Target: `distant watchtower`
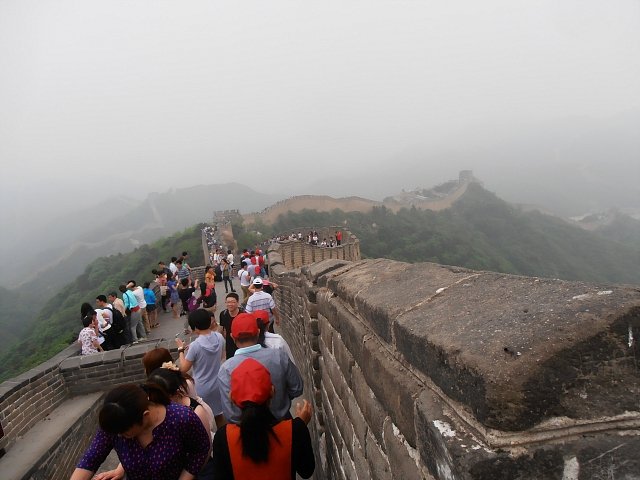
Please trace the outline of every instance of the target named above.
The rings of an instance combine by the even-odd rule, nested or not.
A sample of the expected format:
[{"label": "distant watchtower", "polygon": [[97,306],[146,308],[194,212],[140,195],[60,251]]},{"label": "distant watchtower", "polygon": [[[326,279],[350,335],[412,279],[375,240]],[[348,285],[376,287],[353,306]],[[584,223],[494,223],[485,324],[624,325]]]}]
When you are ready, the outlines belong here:
[{"label": "distant watchtower", "polygon": [[474,181],[475,181],[472,170],[463,170],[459,172],[459,183],[461,184],[466,183],[470,183]]}]

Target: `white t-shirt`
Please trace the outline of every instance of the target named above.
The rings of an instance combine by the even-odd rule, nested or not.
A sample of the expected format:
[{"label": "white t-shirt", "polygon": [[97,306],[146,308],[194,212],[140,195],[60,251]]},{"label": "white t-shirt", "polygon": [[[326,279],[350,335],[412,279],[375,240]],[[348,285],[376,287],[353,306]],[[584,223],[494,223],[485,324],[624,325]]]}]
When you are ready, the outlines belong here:
[{"label": "white t-shirt", "polygon": [[264,344],[269,348],[280,349],[285,351],[293,363],[295,364],[290,348],[284,338],[278,334],[271,333],[267,331],[265,334],[265,339]]},{"label": "white t-shirt", "polygon": [[97,315],[98,325],[100,332],[103,332],[109,329],[111,326],[110,322],[103,316],[103,312],[107,312],[105,313],[110,314],[112,313],[106,310],[96,308],[95,311]]},{"label": "white t-shirt", "polygon": [[234,258],[233,254],[228,254],[227,256],[227,260],[231,266],[234,262]]},{"label": "white t-shirt", "polygon": [[136,298],[138,302],[138,304],[141,309],[145,309],[147,305],[146,300],[145,302],[144,292],[141,286],[136,286],[132,292]]},{"label": "white t-shirt", "polygon": [[[109,308],[113,309],[112,305],[107,303],[104,309],[101,310],[104,315],[103,315],[110,325],[113,323],[113,314],[112,310],[109,310]],[[100,309],[96,309],[96,313],[100,311]],[[98,315],[100,315],[99,312]]]},{"label": "white t-shirt", "polygon": [[248,270],[240,270],[238,274],[240,281],[241,286],[243,286],[248,287],[251,283],[251,276]]}]

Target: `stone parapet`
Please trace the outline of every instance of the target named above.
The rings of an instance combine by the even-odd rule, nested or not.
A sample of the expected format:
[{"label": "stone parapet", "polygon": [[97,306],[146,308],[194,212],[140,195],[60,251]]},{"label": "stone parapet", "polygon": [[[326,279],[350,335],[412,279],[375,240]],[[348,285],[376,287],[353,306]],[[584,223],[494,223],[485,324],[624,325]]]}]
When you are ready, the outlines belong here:
[{"label": "stone parapet", "polygon": [[[175,342],[159,341],[129,346],[125,348],[81,357],[78,346],[72,345],[48,361],[17,377],[4,382],[0,386],[0,420],[4,434],[0,442],[0,448],[13,455],[12,448],[20,442],[23,437],[42,422],[54,417],[63,404],[74,396],[106,391],[125,383],[142,383],[145,378],[141,358],[149,350],[159,347],[167,348],[177,357]],[[85,411],[78,413],[78,421],[50,442],[45,453],[38,458],[31,458],[31,467],[24,478],[43,479],[69,478],[81,451],[85,450],[95,430],[97,408],[100,404],[92,401]],[[0,462],[0,471],[3,470],[4,457]]]},{"label": "stone parapet", "polygon": [[[299,231],[303,232],[303,240],[285,240],[272,244],[269,248],[269,256],[275,251],[280,255],[279,259],[286,268],[290,269],[299,268],[303,266],[329,259],[337,259],[355,261],[360,260],[361,256],[359,239],[349,231],[341,227],[327,227],[317,230],[321,239],[332,235],[338,230],[342,231],[343,236],[342,245],[334,247],[322,247],[309,244],[306,240],[306,235],[305,231],[311,230],[305,227]],[[287,231],[280,236],[287,236],[300,230]],[[269,263],[271,264],[271,260],[269,257]]]},{"label": "stone parapet", "polygon": [[270,254],[272,278],[280,285],[275,297],[283,315],[282,333],[291,346],[305,380],[305,394],[314,405],[314,436],[320,469],[318,478],[436,478],[440,479],[553,478],[593,479],[615,470],[621,479],[640,470],[640,441],[639,372],[640,292],[636,287],[601,285],[498,274],[432,264],[409,264],[387,260],[346,261],[331,259],[290,270],[281,260],[289,253],[280,246]]},{"label": "stone parapet", "polygon": [[78,347],[72,346],[61,352],[51,359],[18,376],[0,384],[0,420],[4,434],[0,441],[0,449],[7,450],[34,425],[43,419],[61,403],[68,394],[68,389],[59,368],[59,363],[67,357],[78,353]]}]

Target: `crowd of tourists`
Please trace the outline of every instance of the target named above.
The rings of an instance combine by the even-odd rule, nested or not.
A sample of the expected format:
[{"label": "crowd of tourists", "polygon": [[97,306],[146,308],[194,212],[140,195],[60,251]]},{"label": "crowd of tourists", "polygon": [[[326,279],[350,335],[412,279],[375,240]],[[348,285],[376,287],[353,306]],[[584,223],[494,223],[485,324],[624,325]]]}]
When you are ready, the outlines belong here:
[{"label": "crowd of tourists", "polygon": [[274,242],[290,240],[288,241],[304,241],[315,246],[333,248],[341,245],[342,243],[343,234],[341,230],[337,230],[333,236],[328,237],[323,237],[321,240],[317,230],[311,230],[305,235],[300,231],[296,233],[294,232],[288,235],[283,235],[270,239]]},{"label": "crowd of tourists", "polygon": [[[272,294],[278,285],[268,279],[268,268],[262,250],[244,250],[237,263],[232,252],[214,248],[213,265],[207,266],[203,283],[193,281],[184,251],[182,257],[174,257],[168,267],[161,261],[154,272],[159,294],[158,306],[176,317],[183,313],[186,319],[185,333],[195,334],[195,339],[187,344],[180,334],[176,336],[177,359],[166,348],[155,348],[144,355],[143,364],[147,379],[142,385],[125,384],[107,393],[99,415],[99,428],[90,446],[80,460],[71,480],[162,479],[295,479],[297,474],[306,479],[313,474],[315,463],[308,425],[312,415],[311,405],[305,400],[296,404],[292,415],[292,400],[303,395],[303,381],[286,340],[274,332],[274,325],[280,325],[281,317]],[[142,319],[140,301],[149,287],[139,289],[133,281],[121,286],[122,299],[113,293],[96,301],[96,307],[83,304],[83,324],[90,320],[81,333],[97,351],[112,340],[107,332],[114,327],[113,312],[122,308],[123,322],[128,327],[129,336],[118,341],[145,338],[147,321],[151,330],[157,322],[157,315],[150,316],[146,306],[147,320]],[[226,292],[224,309],[216,322],[216,266],[220,269]],[[114,448],[121,463],[114,469],[94,475]],[[243,296],[241,300],[232,280],[234,266]],[[144,300],[152,300],[155,306],[157,296],[148,295]]]},{"label": "crowd of tourists", "polygon": [[[157,269],[152,270],[153,280],[139,285],[134,279],[119,285],[118,290],[99,295],[94,300],[94,305],[87,303],[81,304],[81,319],[83,327],[77,340],[81,347],[81,354],[86,355],[119,348],[127,344],[134,344],[146,339],[152,329],[159,326],[158,309],[167,312],[170,308],[176,318],[180,315],[186,315],[189,310],[189,298],[198,286],[197,282],[192,282],[191,268],[188,263],[188,252],[184,251],[179,257],[172,257],[169,266],[160,260]],[[211,290],[214,284],[212,279],[210,284],[202,285],[202,296],[196,301],[207,306],[212,300],[215,305],[215,298],[211,299]]]}]

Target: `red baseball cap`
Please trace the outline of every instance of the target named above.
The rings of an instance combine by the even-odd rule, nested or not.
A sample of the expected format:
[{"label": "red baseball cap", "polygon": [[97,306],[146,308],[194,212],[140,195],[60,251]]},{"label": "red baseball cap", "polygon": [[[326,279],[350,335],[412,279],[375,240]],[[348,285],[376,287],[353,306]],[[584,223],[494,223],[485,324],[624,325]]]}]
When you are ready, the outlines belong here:
[{"label": "red baseball cap", "polygon": [[264,326],[269,324],[269,314],[267,311],[263,310],[256,310],[253,314],[257,321],[261,322]]},{"label": "red baseball cap", "polygon": [[251,402],[260,405],[264,404],[271,398],[272,386],[270,371],[259,362],[252,358],[247,358],[234,369],[231,374],[231,385],[230,396],[232,401],[237,405],[241,407],[247,402]]},{"label": "red baseball cap", "polygon": [[241,313],[233,319],[231,330],[231,334],[233,338],[248,337],[254,337],[259,335],[259,329],[257,323],[256,317],[254,315],[247,313]]}]

